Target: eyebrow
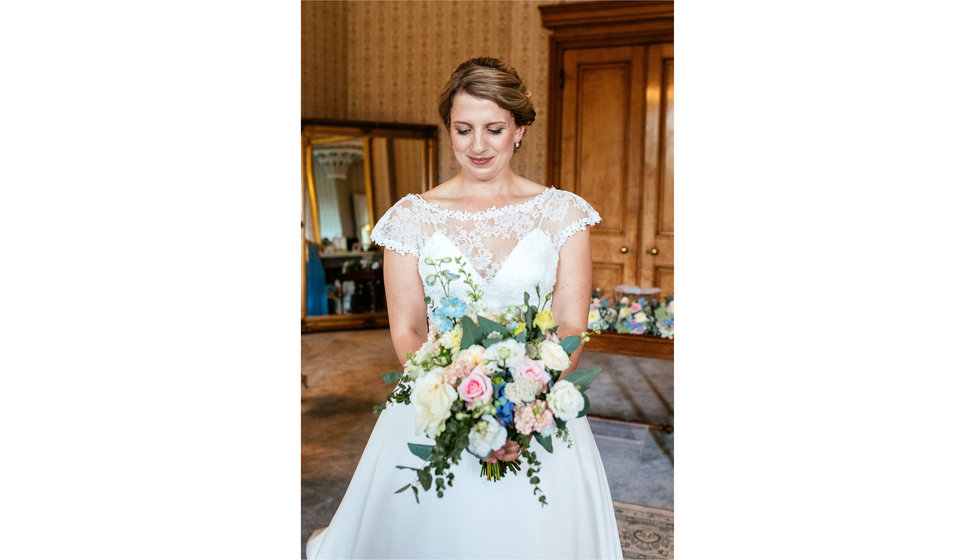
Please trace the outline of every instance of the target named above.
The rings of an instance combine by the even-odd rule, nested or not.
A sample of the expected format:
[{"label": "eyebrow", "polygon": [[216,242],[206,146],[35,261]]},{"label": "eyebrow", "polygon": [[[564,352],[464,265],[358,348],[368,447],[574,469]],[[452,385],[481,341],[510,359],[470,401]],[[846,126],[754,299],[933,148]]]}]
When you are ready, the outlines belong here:
[{"label": "eyebrow", "polygon": [[[487,123],[486,126],[500,125],[505,126],[508,124],[504,121],[498,121],[500,122],[495,122]],[[465,121],[453,121],[453,123],[451,124],[458,125],[463,125],[472,126],[471,124]]]}]

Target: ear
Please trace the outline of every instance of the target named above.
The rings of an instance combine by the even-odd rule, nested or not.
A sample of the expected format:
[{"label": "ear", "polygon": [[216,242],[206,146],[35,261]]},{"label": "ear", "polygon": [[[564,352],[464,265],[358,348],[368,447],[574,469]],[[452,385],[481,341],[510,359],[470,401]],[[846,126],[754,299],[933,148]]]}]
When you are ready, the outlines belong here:
[{"label": "ear", "polygon": [[527,125],[522,125],[517,128],[517,131],[515,137],[515,142],[521,142],[523,138],[523,136],[527,127]]}]

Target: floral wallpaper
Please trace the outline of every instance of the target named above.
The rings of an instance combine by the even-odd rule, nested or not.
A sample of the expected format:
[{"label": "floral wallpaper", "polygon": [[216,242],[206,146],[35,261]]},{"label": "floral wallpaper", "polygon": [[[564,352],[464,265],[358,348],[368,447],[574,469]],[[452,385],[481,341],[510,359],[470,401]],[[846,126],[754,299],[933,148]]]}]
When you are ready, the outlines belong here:
[{"label": "floral wallpaper", "polygon": [[302,6],[302,117],[439,124],[438,183],[453,177],[458,170],[447,134],[437,116],[437,98],[446,79],[459,63],[473,56],[496,56],[514,67],[529,85],[537,115],[512,163],[517,173],[542,184],[545,180],[545,159],[548,58],[548,31],[542,27],[538,6],[561,1],[303,1]]}]

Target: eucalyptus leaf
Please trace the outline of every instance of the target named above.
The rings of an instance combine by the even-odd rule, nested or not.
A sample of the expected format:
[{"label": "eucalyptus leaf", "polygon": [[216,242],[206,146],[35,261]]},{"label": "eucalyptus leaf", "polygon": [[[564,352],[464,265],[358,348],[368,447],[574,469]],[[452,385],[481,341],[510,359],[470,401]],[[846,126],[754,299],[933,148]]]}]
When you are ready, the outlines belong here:
[{"label": "eucalyptus leaf", "polygon": [[463,316],[461,321],[462,327],[462,334],[461,338],[460,349],[465,349],[475,344],[478,344],[483,337],[480,329],[469,316]]},{"label": "eucalyptus leaf", "polygon": [[419,482],[424,490],[428,491],[432,484],[432,474],[425,470],[418,470],[418,476]]},{"label": "eucalyptus leaf", "polygon": [[550,436],[545,437],[540,434],[535,433],[535,438],[538,442],[544,449],[550,453],[553,453],[552,437]]},{"label": "eucalyptus leaf", "polygon": [[411,485],[412,484],[406,484],[406,485],[402,487],[394,492],[395,494],[400,493],[408,489]]},{"label": "eucalyptus leaf", "polygon": [[480,328],[484,337],[489,335],[494,332],[500,333],[505,337],[510,335],[509,331],[503,326],[496,322],[481,316],[478,316],[478,320]]},{"label": "eucalyptus leaf", "polygon": [[594,367],[582,370],[578,370],[566,376],[564,379],[568,381],[574,385],[583,389],[587,388],[589,385],[601,371],[601,367]]},{"label": "eucalyptus leaf", "polygon": [[382,373],[382,378],[385,383],[392,383],[398,381],[402,374],[402,371],[391,371]]},{"label": "eucalyptus leaf", "polygon": [[408,443],[409,450],[416,456],[425,461],[429,461],[431,457],[432,453],[433,445],[426,445],[420,444]]},{"label": "eucalyptus leaf", "polygon": [[581,339],[580,335],[569,335],[560,341],[560,345],[568,355],[571,355],[574,350],[580,345]]}]

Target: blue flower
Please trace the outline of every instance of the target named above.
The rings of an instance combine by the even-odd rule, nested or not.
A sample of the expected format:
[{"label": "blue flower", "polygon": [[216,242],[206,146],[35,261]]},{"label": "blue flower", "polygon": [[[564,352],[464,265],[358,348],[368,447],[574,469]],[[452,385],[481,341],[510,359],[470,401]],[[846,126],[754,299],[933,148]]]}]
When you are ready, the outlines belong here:
[{"label": "blue flower", "polygon": [[467,305],[461,300],[457,298],[447,298],[437,312],[442,316],[452,318],[459,318],[463,316],[467,309]]},{"label": "blue flower", "polygon": [[495,416],[500,423],[505,426],[511,424],[513,421],[513,413],[515,406],[513,402],[505,400],[505,404],[496,408]]},{"label": "blue flower", "polygon": [[449,318],[442,316],[436,318],[436,329],[440,332],[445,332],[451,330],[453,327],[453,323]]}]

